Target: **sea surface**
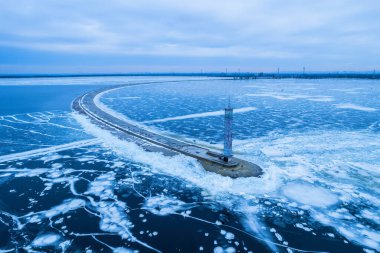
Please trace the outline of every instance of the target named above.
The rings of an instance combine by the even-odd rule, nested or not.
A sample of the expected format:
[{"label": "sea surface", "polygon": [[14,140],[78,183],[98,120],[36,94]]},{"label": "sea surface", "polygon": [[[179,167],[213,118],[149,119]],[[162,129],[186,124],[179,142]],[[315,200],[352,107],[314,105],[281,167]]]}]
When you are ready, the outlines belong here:
[{"label": "sea surface", "polygon": [[[227,80],[211,78],[179,77],[52,77],[48,78],[0,78],[0,252],[302,252],[380,252],[380,80],[324,79],[316,80],[294,79]],[[84,117],[71,111],[71,102],[79,95],[98,88],[120,84],[148,82],[104,93],[97,103],[110,113],[134,122],[154,131],[218,151],[222,151],[223,137],[223,110],[230,102],[234,110],[234,155],[260,165],[264,170],[263,177],[233,179],[205,171],[196,160],[182,155],[167,157],[159,153],[148,153],[135,144],[120,140]]]}]

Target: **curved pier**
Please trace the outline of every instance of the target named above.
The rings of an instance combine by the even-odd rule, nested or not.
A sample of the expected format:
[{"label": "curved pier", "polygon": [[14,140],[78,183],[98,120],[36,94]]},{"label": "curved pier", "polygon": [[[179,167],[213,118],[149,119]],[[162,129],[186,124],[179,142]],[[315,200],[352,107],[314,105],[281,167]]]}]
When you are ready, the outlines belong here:
[{"label": "curved pier", "polygon": [[222,154],[216,153],[202,147],[161,135],[140,127],[120,118],[114,116],[106,112],[97,106],[94,100],[106,92],[125,87],[153,83],[165,83],[163,82],[143,82],[145,83],[128,84],[109,87],[87,93],[75,99],[72,104],[72,110],[88,116],[94,122],[101,127],[108,130],[122,139],[135,142],[146,150],[154,152],[161,152],[165,155],[172,156],[180,153],[197,159],[203,166],[206,170],[234,178],[241,177],[259,177],[262,173],[262,169],[257,165],[244,160],[233,157],[230,161],[226,162],[221,159]]}]

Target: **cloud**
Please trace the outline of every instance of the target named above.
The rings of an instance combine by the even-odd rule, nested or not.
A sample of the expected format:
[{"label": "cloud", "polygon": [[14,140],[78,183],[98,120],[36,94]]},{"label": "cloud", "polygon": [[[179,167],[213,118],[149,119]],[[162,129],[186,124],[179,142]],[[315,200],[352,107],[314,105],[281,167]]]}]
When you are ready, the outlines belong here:
[{"label": "cloud", "polygon": [[[95,0],[68,0],[64,1],[52,0],[18,0],[17,2],[5,1],[0,2],[0,47],[40,51],[55,53],[114,55],[135,56],[220,57],[265,60],[265,64],[288,63],[287,67],[305,65],[322,67],[323,61],[326,69],[342,66],[347,66],[347,62],[355,63],[351,67],[362,68],[374,65],[380,66],[378,61],[380,54],[378,47],[380,40],[380,2],[376,0],[364,0],[359,3],[352,0],[334,0],[308,1],[294,0],[278,1],[238,0],[232,1],[200,0],[186,1],[164,0],[159,1],[149,0],[134,1],[112,0],[107,1]],[[366,66],[362,64],[368,59]]]}]

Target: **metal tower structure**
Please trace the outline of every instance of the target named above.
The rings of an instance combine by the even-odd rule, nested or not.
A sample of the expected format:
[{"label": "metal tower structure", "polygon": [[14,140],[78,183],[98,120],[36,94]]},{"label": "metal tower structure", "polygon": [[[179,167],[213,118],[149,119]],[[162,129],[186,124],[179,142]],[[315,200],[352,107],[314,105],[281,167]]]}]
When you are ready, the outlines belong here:
[{"label": "metal tower structure", "polygon": [[226,108],[225,109],[224,136],[224,141],[223,160],[226,162],[228,162],[231,157],[233,156],[232,147],[232,136],[233,116],[233,109],[231,106],[230,101],[230,97],[229,100],[228,107]]}]

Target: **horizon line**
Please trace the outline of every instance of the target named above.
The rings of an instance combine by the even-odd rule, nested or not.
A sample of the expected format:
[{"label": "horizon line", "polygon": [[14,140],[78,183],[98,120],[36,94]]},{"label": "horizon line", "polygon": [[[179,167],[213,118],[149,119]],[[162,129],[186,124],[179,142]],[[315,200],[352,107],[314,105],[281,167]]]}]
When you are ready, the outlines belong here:
[{"label": "horizon line", "polygon": [[219,77],[244,78],[330,78],[334,77],[339,78],[359,78],[380,79],[380,72],[374,71],[301,71],[265,72],[261,71],[255,72],[240,72],[236,71],[232,72],[181,72],[127,72],[103,73],[18,73],[0,74],[0,78],[43,78],[76,77],[90,77],[135,76],[188,76],[211,77]]}]

